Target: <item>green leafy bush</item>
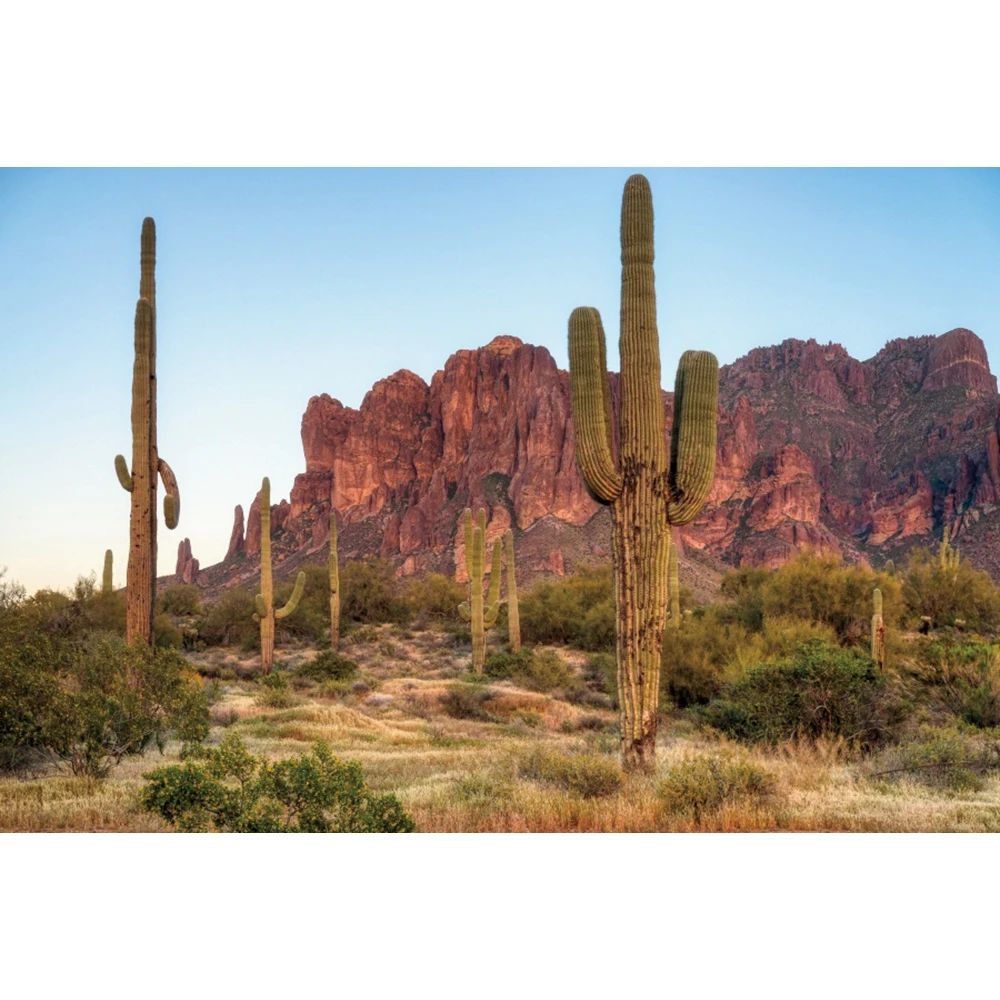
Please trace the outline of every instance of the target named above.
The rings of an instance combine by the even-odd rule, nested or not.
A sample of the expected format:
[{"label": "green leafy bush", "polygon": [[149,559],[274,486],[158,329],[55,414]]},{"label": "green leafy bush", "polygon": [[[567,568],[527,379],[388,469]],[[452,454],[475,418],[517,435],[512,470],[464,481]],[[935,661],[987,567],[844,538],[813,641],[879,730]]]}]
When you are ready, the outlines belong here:
[{"label": "green leafy bush", "polygon": [[926,785],[949,788],[955,791],[977,791],[983,788],[985,775],[1000,770],[1000,740],[953,727],[935,728],[924,726],[912,738],[881,752],[870,764],[868,770],[872,778],[893,782],[906,778]]},{"label": "green leafy bush", "polygon": [[912,549],[902,573],[903,581],[902,596],[912,624],[916,625],[922,615],[930,617],[935,627],[955,625],[956,620],[964,621],[967,628],[983,630],[1000,628],[1000,592],[987,572],[976,571],[967,560],[959,560],[957,566],[946,568],[941,566],[937,555],[925,549]]},{"label": "green leafy bush", "polygon": [[257,695],[257,700],[260,704],[273,708],[285,708],[295,704],[296,698],[290,687],[286,674],[282,671],[275,671],[258,679],[259,689]]},{"label": "green leafy bush", "polygon": [[410,615],[418,624],[425,625],[431,624],[438,625],[451,622],[456,618],[458,605],[468,600],[468,587],[443,574],[432,573],[422,578],[412,577],[406,583],[403,599]]},{"label": "green leafy bush", "polygon": [[562,787],[585,798],[605,797],[612,794],[620,788],[622,781],[621,769],[615,760],[598,754],[565,754],[539,747],[524,756],[519,762],[518,769],[521,775],[527,779]]},{"label": "green leafy bush", "polygon": [[365,624],[399,623],[403,624],[409,619],[409,609],[400,592],[400,587],[392,565],[384,560],[371,560],[351,562],[340,568],[341,614],[342,619]]},{"label": "green leafy bush", "polygon": [[256,612],[254,598],[245,588],[234,588],[225,592],[208,608],[199,630],[200,638],[209,645],[238,646],[249,652],[260,649],[259,625],[251,619]]},{"label": "green leafy bush", "polygon": [[319,681],[334,680],[349,680],[357,674],[359,667],[355,661],[332,650],[323,650],[314,659],[302,664],[299,668],[299,674]]},{"label": "green leafy bush", "polygon": [[177,616],[196,616],[202,614],[202,609],[199,588],[195,585],[178,585],[167,588],[159,594],[157,601],[157,611]]},{"label": "green leafy bush", "polygon": [[803,645],[794,656],[753,667],[701,711],[702,718],[715,728],[738,740],[748,743],[776,743],[798,737],[840,736],[862,748],[868,748],[891,739],[902,713],[900,704],[889,692],[885,679],[880,675],[869,657],[854,650],[843,649],[818,640]]},{"label": "green leafy bush", "polygon": [[483,706],[490,700],[490,691],[464,684],[458,684],[450,687],[440,700],[441,705],[446,714],[457,719],[462,719],[484,721],[493,721],[490,715]]},{"label": "green leafy bush", "polygon": [[497,679],[512,678],[515,674],[527,672],[534,655],[533,651],[526,647],[514,652],[507,648],[499,650],[488,651],[484,663],[484,672],[489,677]]},{"label": "green leafy bush", "polygon": [[920,662],[915,669],[923,681],[930,686],[940,704],[964,722],[980,728],[1000,727],[1000,646],[976,642],[951,643],[939,640],[922,644]]},{"label": "green leafy bush", "polygon": [[519,611],[522,640],[529,643],[567,644],[592,651],[614,649],[614,619],[612,575],[610,564],[595,567],[582,566],[575,573],[560,580],[543,580],[519,595]]},{"label": "green leafy bush", "polygon": [[751,761],[729,754],[693,755],[668,768],[660,785],[660,793],[669,812],[690,816],[698,825],[706,813],[720,809],[724,805],[738,803],[763,804],[774,795],[777,782],[767,770]]},{"label": "green leafy bush", "polygon": [[338,760],[324,742],[315,743],[311,753],[273,763],[264,758],[251,755],[237,734],[229,734],[217,749],[203,748],[196,759],[177,765],[158,768],[144,775],[147,781],[139,796],[143,808],[158,815],[182,831],[214,830],[228,832],[411,832],[417,828],[393,794],[375,795],[367,787],[360,764]]}]

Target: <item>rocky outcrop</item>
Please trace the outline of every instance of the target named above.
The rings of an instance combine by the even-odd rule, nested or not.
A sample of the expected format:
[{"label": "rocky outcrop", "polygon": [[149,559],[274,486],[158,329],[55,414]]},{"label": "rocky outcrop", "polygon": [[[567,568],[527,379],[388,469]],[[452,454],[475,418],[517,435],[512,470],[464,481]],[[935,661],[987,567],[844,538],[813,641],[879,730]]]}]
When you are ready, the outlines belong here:
[{"label": "rocky outcrop", "polygon": [[225,559],[228,560],[244,552],[244,513],[241,505],[236,505],[234,512],[234,521],[229,544],[226,554]]},{"label": "rocky outcrop", "polygon": [[193,558],[192,553],[190,539],[185,537],[179,544],[175,574],[176,582],[180,584],[197,584],[199,575],[199,561]]},{"label": "rocky outcrop", "polygon": [[[959,533],[982,532],[1000,498],[1000,400],[981,339],[966,329],[893,341],[866,362],[851,358],[841,346],[794,339],[754,351],[721,369],[717,472],[710,498],[694,523],[676,533],[686,553],[732,564],[775,565],[803,546],[842,553],[846,559],[879,562],[948,529]],[[463,574],[459,519],[465,507],[488,509],[488,541],[512,527],[525,575],[570,573],[577,563],[609,558],[607,510],[591,498],[576,467],[567,373],[558,369],[548,351],[505,335],[476,350],[458,351],[428,383],[410,371],[400,371],[375,384],[356,410],[325,394],[309,399],[300,428],[306,464],[286,500],[271,508],[276,559],[289,571],[326,543],[331,505],[337,510],[342,557],[379,556],[394,563],[401,575],[434,571]],[[260,551],[259,496],[249,510],[243,549],[248,557]],[[617,428],[620,384],[611,375],[612,423]],[[235,525],[226,564],[238,564],[238,532]],[[673,394],[662,394],[668,432],[672,420]],[[974,536],[962,550],[974,556]]]}]

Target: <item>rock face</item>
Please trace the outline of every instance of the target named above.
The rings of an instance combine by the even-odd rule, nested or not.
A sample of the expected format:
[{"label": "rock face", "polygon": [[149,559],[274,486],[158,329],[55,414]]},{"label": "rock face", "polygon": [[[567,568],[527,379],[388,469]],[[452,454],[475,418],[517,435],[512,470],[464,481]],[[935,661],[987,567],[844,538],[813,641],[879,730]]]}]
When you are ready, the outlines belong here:
[{"label": "rock face", "polygon": [[236,505],[234,512],[234,522],[229,544],[225,558],[227,560],[231,559],[235,556],[241,554],[244,550],[244,512],[241,505]]},{"label": "rock face", "polygon": [[192,553],[190,539],[186,538],[179,543],[175,575],[177,584],[197,584],[199,575],[199,561],[193,558]]},{"label": "rock face", "polygon": [[[717,473],[710,499],[694,523],[676,533],[686,555],[732,564],[777,565],[805,545],[877,564],[943,531],[968,535],[962,551],[987,568],[1000,570],[1000,557],[991,560],[991,513],[1000,500],[1000,400],[983,343],[973,332],[958,328],[942,335],[893,340],[868,361],[854,360],[841,346],[792,339],[754,351],[721,369]],[[477,350],[458,351],[428,383],[409,371],[400,371],[375,384],[356,411],[325,394],[309,400],[300,428],[306,464],[286,500],[272,507],[271,526],[281,574],[289,573],[308,557],[323,560],[331,506],[338,512],[341,558],[376,556],[392,561],[400,574],[463,571],[459,519],[465,507],[488,509],[488,543],[512,526],[523,573],[560,575],[583,561],[607,560],[611,541],[607,511],[590,496],[576,467],[567,373],[558,369],[548,351],[505,335]],[[259,495],[250,507],[242,549],[242,508],[238,508],[228,553],[212,578],[234,575],[260,548]],[[613,423],[617,429],[619,377],[611,375]],[[668,433],[673,409],[672,393],[663,393]]]}]

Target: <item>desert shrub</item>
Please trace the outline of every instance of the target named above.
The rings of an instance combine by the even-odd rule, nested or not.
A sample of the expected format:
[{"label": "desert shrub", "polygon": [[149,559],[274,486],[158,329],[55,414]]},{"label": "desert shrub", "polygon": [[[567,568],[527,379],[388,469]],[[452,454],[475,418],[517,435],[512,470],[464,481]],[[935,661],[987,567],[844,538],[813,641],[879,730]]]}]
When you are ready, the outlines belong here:
[{"label": "desert shrub", "polygon": [[[329,566],[307,563],[300,567],[306,578],[302,595],[294,613],[275,621],[275,637],[277,642],[285,642],[290,639],[315,640],[322,636],[329,637],[330,624],[329,601]],[[274,586],[274,606],[280,608],[288,601],[294,589],[296,573]]]},{"label": "desert shrub", "polygon": [[738,623],[730,623],[712,607],[703,614],[686,619],[679,630],[668,629],[664,641],[661,676],[661,692],[681,709],[693,704],[703,704],[719,694],[723,686],[728,665],[734,660],[737,647],[748,640],[748,631]]},{"label": "desert shrub", "polygon": [[761,766],[743,758],[729,754],[702,755],[688,757],[667,769],[660,786],[665,808],[672,813],[690,816],[699,825],[704,815],[729,804],[742,803],[762,805],[775,793],[776,781],[773,775]]},{"label": "desert shrub", "polygon": [[952,644],[941,640],[923,644],[919,663],[915,669],[924,683],[928,685],[940,704],[966,723],[981,728],[1000,727],[1000,646],[974,642]]},{"label": "desert shrub", "polygon": [[590,650],[614,649],[614,631],[613,592],[611,566],[607,564],[595,567],[582,566],[575,573],[560,580],[543,580],[519,595],[519,608],[522,639],[530,643],[563,643]]},{"label": "desert shrub", "polygon": [[425,625],[430,623],[439,625],[454,620],[457,616],[458,605],[468,600],[468,587],[443,574],[432,573],[422,578],[411,577],[406,583],[403,595],[403,600],[407,607],[410,615],[420,624]]},{"label": "desert shrub", "polygon": [[409,616],[409,608],[400,593],[400,587],[391,564],[381,560],[371,560],[352,562],[340,567],[341,613],[342,619],[364,624],[405,623]]},{"label": "desert shrub", "polygon": [[902,596],[912,624],[916,625],[922,615],[931,618],[934,626],[953,626],[957,620],[964,621],[968,628],[983,630],[1000,628],[1000,592],[987,572],[976,571],[967,560],[960,560],[956,568],[943,568],[937,555],[925,549],[912,549],[902,573]]},{"label": "desert shrub", "polygon": [[526,673],[534,654],[529,648],[523,647],[519,650],[514,652],[507,648],[487,652],[484,663],[484,672],[489,677],[497,679],[510,678],[519,673]]},{"label": "desert shrub", "polygon": [[622,780],[621,770],[616,760],[597,754],[565,754],[543,748],[536,748],[522,758],[518,765],[519,774],[528,779],[564,788],[585,798],[605,797],[612,794],[620,788]]},{"label": "desert shrub", "polygon": [[157,602],[157,611],[177,616],[196,616],[202,613],[199,587],[191,585],[178,585],[167,588],[158,595]]},{"label": "desert shrub", "polygon": [[926,785],[949,788],[955,791],[975,791],[983,789],[985,775],[1000,770],[1000,743],[997,739],[954,727],[935,728],[924,726],[912,738],[881,752],[869,763],[868,772],[871,777],[891,782],[906,778]]},{"label": "desert shrub", "polygon": [[805,644],[791,657],[753,667],[702,710],[701,717],[713,727],[742,742],[774,744],[797,737],[839,736],[865,749],[890,739],[901,718],[900,704],[889,692],[886,682],[867,655],[817,640]]},{"label": "desert shrub", "polygon": [[567,688],[573,685],[573,676],[568,666],[555,650],[546,649],[535,652],[524,671],[519,673],[518,677],[525,686],[536,691],[547,692],[559,688]]},{"label": "desert shrub", "polygon": [[412,832],[416,827],[393,794],[374,795],[366,785],[360,764],[338,760],[324,742],[315,743],[310,753],[273,763],[249,753],[239,736],[230,733],[217,749],[204,748],[197,759],[178,765],[158,768],[144,775],[147,782],[139,795],[143,808],[158,815],[182,831],[213,830],[229,832]]},{"label": "desert shrub", "polygon": [[275,671],[258,679],[259,689],[256,696],[257,703],[273,708],[285,708],[295,704],[296,698],[290,687],[286,674],[282,671]]},{"label": "desert shrub", "polygon": [[492,721],[490,714],[486,711],[484,705],[490,700],[490,694],[488,690],[463,684],[451,686],[440,700],[442,708],[449,717],[458,719],[484,721]]},{"label": "desert shrub", "polygon": [[725,606],[725,621],[738,624],[748,631],[760,631],[763,623],[763,588],[772,571],[757,567],[742,567],[724,574],[720,587],[721,592],[728,602]]},{"label": "desert shrub", "polygon": [[200,638],[209,645],[237,645],[249,651],[260,648],[259,625],[253,621],[253,616],[256,612],[254,597],[245,588],[233,588],[221,594],[217,600],[209,606],[199,630]]},{"label": "desert shrub", "polygon": [[359,668],[356,662],[343,655],[331,650],[321,651],[313,660],[302,664],[299,668],[300,674],[318,681],[333,680],[347,680],[353,678],[357,673]]},{"label": "desert shrub", "polygon": [[169,614],[160,612],[154,615],[154,645],[158,648],[180,649],[183,643],[183,633],[173,622]]},{"label": "desert shrub", "polygon": [[345,635],[345,643],[349,645],[360,645],[378,641],[380,634],[378,629],[371,625],[361,625],[361,626],[349,628]]}]

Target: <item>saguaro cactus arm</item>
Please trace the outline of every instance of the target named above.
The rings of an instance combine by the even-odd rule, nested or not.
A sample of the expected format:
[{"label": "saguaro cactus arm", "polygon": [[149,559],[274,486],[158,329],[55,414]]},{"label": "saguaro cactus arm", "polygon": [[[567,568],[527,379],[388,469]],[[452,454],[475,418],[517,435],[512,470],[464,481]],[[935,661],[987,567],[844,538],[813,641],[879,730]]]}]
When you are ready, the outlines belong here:
[{"label": "saguaro cactus arm", "polygon": [[120,483],[127,492],[132,492],[133,488],[133,479],[124,456],[118,454],[115,458],[115,469]]},{"label": "saguaro cactus arm", "polygon": [[621,494],[622,478],[615,467],[613,455],[610,392],[606,364],[606,341],[599,311],[591,307],[579,307],[572,312],[569,323],[569,349],[571,370],[574,376],[571,381],[571,403],[577,458],[586,483],[593,493],[603,502],[611,502]]},{"label": "saguaro cactus arm", "polygon": [[113,591],[113,553],[111,549],[107,549],[105,555],[102,582],[102,594],[111,594]]},{"label": "saguaro cactus arm", "polygon": [[274,610],[274,618],[279,619],[283,618],[294,612],[302,596],[306,580],[306,576],[304,572],[299,572],[296,581],[293,592],[288,601],[282,608]]},{"label": "saguaro cactus arm", "polygon": [[502,546],[501,539],[497,538],[494,542],[493,549],[490,581],[487,598],[487,604],[491,606],[499,601],[502,572]]},{"label": "saguaro cactus arm", "polygon": [[472,616],[470,606],[468,602],[463,602],[458,606],[458,610],[461,617],[466,623],[471,622]]},{"label": "saguaro cactus arm", "polygon": [[180,503],[179,489],[175,475],[166,461],[161,456],[158,460],[158,471],[165,490],[163,505],[165,524],[170,530],[175,529],[179,521]]},{"label": "saguaro cactus arm", "polygon": [[680,359],[675,382],[674,415],[669,480],[668,519],[671,525],[681,526],[690,522],[699,512],[711,490],[714,479],[716,454],[718,390],[718,364],[714,354],[702,351],[686,351]]}]

